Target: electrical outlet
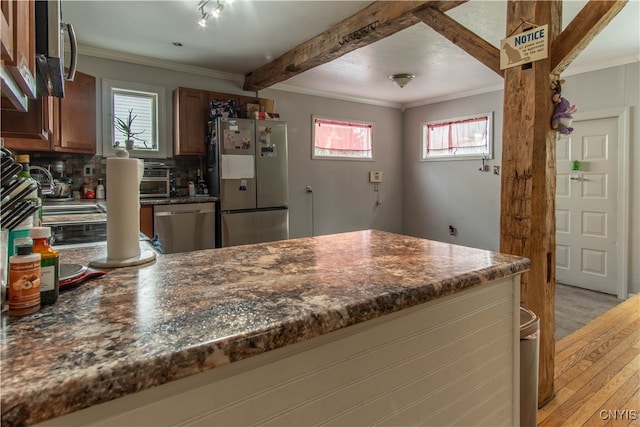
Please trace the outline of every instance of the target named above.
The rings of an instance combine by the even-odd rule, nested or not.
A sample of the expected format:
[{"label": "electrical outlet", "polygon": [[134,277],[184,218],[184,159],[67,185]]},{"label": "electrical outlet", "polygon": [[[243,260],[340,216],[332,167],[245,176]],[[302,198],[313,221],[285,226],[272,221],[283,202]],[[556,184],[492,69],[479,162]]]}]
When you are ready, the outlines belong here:
[{"label": "electrical outlet", "polygon": [[83,175],[84,177],[88,177],[93,176],[94,172],[94,166],[92,165],[84,165],[83,170]]},{"label": "electrical outlet", "polygon": [[369,182],[372,183],[382,183],[382,172],[380,171],[370,171],[369,174]]}]

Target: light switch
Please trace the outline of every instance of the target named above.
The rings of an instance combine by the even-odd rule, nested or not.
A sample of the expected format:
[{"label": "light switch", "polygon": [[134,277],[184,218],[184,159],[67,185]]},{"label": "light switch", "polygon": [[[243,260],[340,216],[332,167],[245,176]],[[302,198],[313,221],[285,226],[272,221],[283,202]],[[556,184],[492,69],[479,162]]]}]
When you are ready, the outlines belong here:
[{"label": "light switch", "polygon": [[382,183],[382,172],[380,171],[370,171],[369,176],[369,182],[372,183]]}]

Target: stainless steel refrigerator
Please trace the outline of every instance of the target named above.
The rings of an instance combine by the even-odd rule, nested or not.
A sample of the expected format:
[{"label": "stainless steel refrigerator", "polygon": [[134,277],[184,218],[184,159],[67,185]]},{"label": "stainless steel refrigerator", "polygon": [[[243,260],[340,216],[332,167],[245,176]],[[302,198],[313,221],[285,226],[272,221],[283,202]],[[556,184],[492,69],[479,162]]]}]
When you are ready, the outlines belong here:
[{"label": "stainless steel refrigerator", "polygon": [[289,235],[288,200],[287,126],[285,122],[234,118],[219,118],[214,122],[210,123],[207,162],[208,183],[211,194],[219,197],[218,224],[219,245],[223,247],[287,239]]}]

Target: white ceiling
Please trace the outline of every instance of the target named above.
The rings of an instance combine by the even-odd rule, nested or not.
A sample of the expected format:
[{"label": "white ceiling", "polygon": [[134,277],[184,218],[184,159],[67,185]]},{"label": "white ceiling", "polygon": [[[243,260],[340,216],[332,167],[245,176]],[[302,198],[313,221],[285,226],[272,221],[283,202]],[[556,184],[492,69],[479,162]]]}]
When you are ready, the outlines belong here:
[{"label": "white ceiling", "polygon": [[[210,19],[205,29],[195,23],[200,17],[197,0],[91,1],[63,0],[63,19],[73,24],[80,47],[80,53],[176,69],[185,69],[235,81],[241,89],[245,74],[255,69],[366,7],[371,1],[313,1],[237,0],[226,7],[219,19]],[[503,79],[424,24],[420,23],[375,43],[286,80],[273,88],[392,106],[413,106],[502,88]],[[564,76],[640,60],[640,0],[631,0],[614,20],[594,39],[565,72]],[[495,46],[505,37],[506,1],[472,0],[448,12],[450,16]],[[563,24],[567,25],[587,1],[565,0],[563,7]],[[388,80],[388,75],[405,72],[415,74],[415,80],[401,90]],[[182,47],[173,46],[174,42],[182,43]]]}]

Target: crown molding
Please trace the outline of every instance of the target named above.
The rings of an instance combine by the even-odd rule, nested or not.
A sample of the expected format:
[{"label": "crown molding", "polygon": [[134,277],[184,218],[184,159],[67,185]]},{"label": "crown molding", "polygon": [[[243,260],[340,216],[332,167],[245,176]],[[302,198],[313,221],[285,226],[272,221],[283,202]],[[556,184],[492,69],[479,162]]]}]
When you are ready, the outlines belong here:
[{"label": "crown molding", "polygon": [[[85,46],[79,46],[78,49],[79,54],[105,59],[165,69],[180,72],[243,83],[244,79],[244,75],[217,71],[201,67],[186,65],[174,62],[136,55],[100,48]],[[268,89],[279,90],[307,95],[317,96],[329,98],[395,108],[400,108],[402,104],[357,97],[331,92],[308,89],[286,84],[279,83],[268,88]]]},{"label": "crown molding", "polygon": [[[640,62],[640,55],[630,55],[632,56],[623,57],[605,61],[595,62],[567,68],[563,76],[569,76],[625,65],[637,62]],[[421,101],[403,104],[402,107],[403,109],[416,107],[438,103],[472,96],[504,90],[503,85],[495,85],[463,92],[456,93],[436,98],[432,98]]]},{"label": "crown molding", "polygon": [[458,99],[493,92],[504,90],[504,86],[501,84],[465,91],[447,95],[441,97],[426,99],[426,100],[403,104],[403,108],[412,108],[427,105]]},{"label": "crown molding", "polygon": [[237,82],[244,82],[244,76],[239,74],[230,73],[217,71],[200,67],[187,65],[169,61],[137,55],[129,54],[111,50],[86,46],[79,46],[78,49],[79,54],[105,59],[118,61],[164,69],[192,74]]},{"label": "crown molding", "polygon": [[323,91],[305,88],[279,83],[268,88],[308,95],[323,97],[345,101],[349,101],[373,105],[400,109],[403,105],[401,103],[397,103],[353,96],[327,91]]},{"label": "crown molding", "polygon": [[575,75],[605,69],[633,63],[640,62],[640,54],[633,55],[606,60],[576,65],[570,64],[562,75],[565,76]]},{"label": "crown molding", "polygon": [[[243,83],[245,79],[243,75],[218,71],[196,66],[185,65],[179,63],[105,49],[86,46],[78,46],[79,54],[100,58],[159,68],[236,82]],[[411,108],[503,90],[503,85],[496,85],[448,95],[442,97],[426,99],[421,101],[406,103],[398,103],[353,96],[327,91],[309,89],[282,83],[278,83],[267,89],[278,90],[307,95],[393,108],[404,110]],[[640,55],[633,55],[612,60],[591,63],[567,68],[564,75],[574,75],[632,63],[640,61]]]}]

